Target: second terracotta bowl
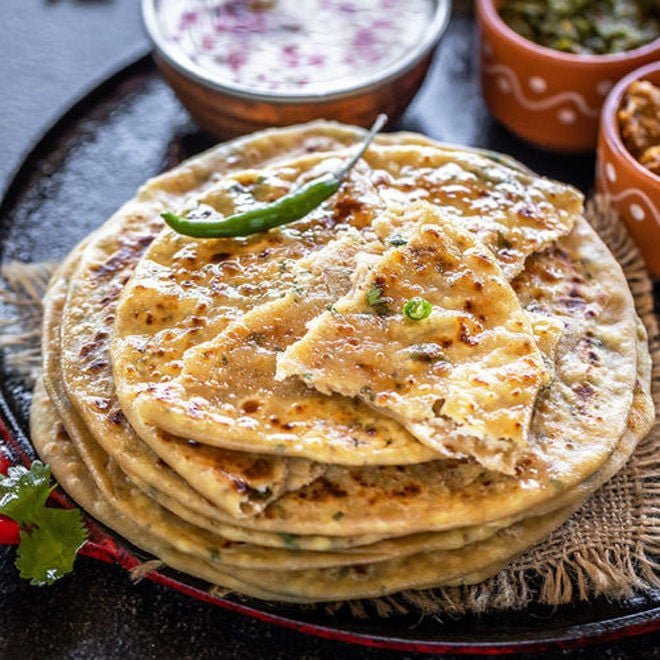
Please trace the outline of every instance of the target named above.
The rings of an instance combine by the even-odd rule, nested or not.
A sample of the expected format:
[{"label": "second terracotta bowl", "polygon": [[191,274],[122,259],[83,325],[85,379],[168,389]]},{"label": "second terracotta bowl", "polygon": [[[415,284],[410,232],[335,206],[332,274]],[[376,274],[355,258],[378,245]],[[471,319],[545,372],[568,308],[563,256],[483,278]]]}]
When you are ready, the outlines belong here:
[{"label": "second terracotta bowl", "polygon": [[647,80],[660,87],[660,61],[634,71],[618,82],[609,95],[604,106],[600,126],[596,179],[598,191],[608,197],[610,203],[619,213],[639,247],[652,274],[660,277],[660,177],[641,165],[626,148],[621,138],[617,115],[629,85],[636,80]]},{"label": "second terracotta bowl", "polygon": [[484,97],[491,112],[500,122],[521,138],[544,148],[566,152],[581,152],[596,149],[599,117],[605,99],[612,86],[625,74],[643,65],[660,60],[660,38],[640,48],[619,54],[590,56],[570,54],[543,47],[520,36],[501,19],[497,9],[502,0],[477,0],[477,16],[481,39],[481,80]]}]

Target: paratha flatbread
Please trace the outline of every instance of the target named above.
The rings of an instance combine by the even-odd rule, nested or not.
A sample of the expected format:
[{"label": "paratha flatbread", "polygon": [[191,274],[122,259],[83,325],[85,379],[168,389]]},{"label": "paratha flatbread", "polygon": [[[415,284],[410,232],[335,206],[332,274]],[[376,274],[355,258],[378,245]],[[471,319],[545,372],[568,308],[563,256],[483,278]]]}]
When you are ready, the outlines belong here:
[{"label": "paratha flatbread", "polygon": [[[93,498],[85,497],[93,488],[80,460],[59,423],[48,398],[38,385],[33,404],[32,430],[35,443],[44,459],[52,463],[54,472],[71,493],[105,522],[144,548],[154,550],[166,563],[213,582],[262,599],[300,602],[375,597],[407,588],[418,588],[473,583],[494,573],[515,554],[548,533],[562,522],[577,505],[572,496],[573,505],[528,520],[498,532],[484,541],[472,543],[459,550],[425,552],[374,564],[355,565],[329,569],[313,569],[278,572],[235,568],[229,573],[222,567],[172,549],[166,541],[149,531],[145,532],[128,520],[117,514],[98,490]],[[640,382],[631,415],[631,424],[621,443],[621,449],[607,462],[613,464],[603,470],[598,480],[592,480],[591,490],[583,489],[577,495],[580,501],[625,461],[636,442],[648,429],[648,418],[652,416],[653,404]],[[641,369],[650,372],[648,361]],[[645,379],[640,373],[640,381]]]},{"label": "paratha flatbread", "polygon": [[[222,147],[154,180],[91,239],[75,272],[76,252],[56,279],[46,301],[46,373],[53,401],[37,391],[32,421],[36,444],[65,486],[118,530],[180,569],[255,597],[299,602],[370,597],[410,588],[472,583],[500,568],[509,558],[561,522],[574,506],[619,467],[651,423],[653,412],[645,386],[649,364],[625,279],[613,258],[580,216],[581,198],[572,189],[538,178],[514,164],[469,151],[440,147],[414,135],[382,136],[336,197],[301,222],[250,239],[196,241],[162,230],[156,214],[163,208],[181,209],[201,196],[225,213],[271,199],[345,160],[360,131],[324,123],[265,133]],[[400,425],[391,465],[380,465],[364,425],[366,465],[321,464],[297,456],[330,461],[337,452],[281,452],[272,443],[245,454],[225,446],[220,425],[211,422],[209,445],[190,440],[196,411],[188,408],[167,434],[155,413],[142,414],[141,403],[195,370],[195,382],[203,383],[203,352],[233,338],[237,349],[248,336],[262,363],[255,373],[274,378],[276,355],[304,335],[305,325],[332,296],[341,297],[377,264],[387,243],[415,240],[413,223],[399,222],[409,204],[422,199],[447,214],[450,222],[488,246],[497,265],[515,290],[553,381],[538,394],[524,450],[513,474],[496,473],[470,459],[433,460],[436,455]],[[214,385],[198,392],[202,400],[212,398],[217,386],[238,376],[226,370]],[[248,420],[258,410],[247,396],[237,401]],[[345,398],[359,414],[377,414],[370,405]],[[108,358],[110,340],[120,398],[115,390]],[[314,401],[341,397],[324,395],[299,384]],[[422,452],[406,464],[405,449],[415,446]],[[117,324],[113,326],[116,300],[124,288]],[[314,294],[301,305],[295,302],[305,288]],[[239,365],[254,368],[249,350]]]}]

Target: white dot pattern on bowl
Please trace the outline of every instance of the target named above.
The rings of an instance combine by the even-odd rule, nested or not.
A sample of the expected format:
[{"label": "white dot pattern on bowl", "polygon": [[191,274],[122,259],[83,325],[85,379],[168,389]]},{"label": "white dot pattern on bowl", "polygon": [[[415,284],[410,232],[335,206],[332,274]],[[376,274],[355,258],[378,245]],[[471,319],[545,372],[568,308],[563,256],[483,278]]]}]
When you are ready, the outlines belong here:
[{"label": "white dot pattern on bowl", "polygon": [[612,164],[608,162],[605,166],[606,177],[611,183],[615,183],[617,179],[617,175],[616,170]]},{"label": "white dot pattern on bowl", "polygon": [[574,110],[567,108],[561,108],[557,114],[557,118],[560,123],[565,124],[572,124],[576,122],[577,116]]},{"label": "white dot pattern on bowl", "polygon": [[503,93],[507,93],[511,92],[511,85],[509,81],[504,77],[498,77],[497,80],[497,85],[499,90]]},{"label": "white dot pattern on bowl", "polygon": [[596,89],[599,95],[603,96],[603,97],[607,96],[613,85],[612,81],[608,80],[603,80],[598,82]]},{"label": "white dot pattern on bowl", "polygon": [[636,221],[643,221],[645,218],[645,213],[643,208],[638,204],[632,203],[629,208],[631,215]]},{"label": "white dot pattern on bowl", "polygon": [[537,93],[541,93],[545,92],[547,88],[547,84],[545,79],[539,76],[532,76],[529,80],[529,86],[531,90]]}]

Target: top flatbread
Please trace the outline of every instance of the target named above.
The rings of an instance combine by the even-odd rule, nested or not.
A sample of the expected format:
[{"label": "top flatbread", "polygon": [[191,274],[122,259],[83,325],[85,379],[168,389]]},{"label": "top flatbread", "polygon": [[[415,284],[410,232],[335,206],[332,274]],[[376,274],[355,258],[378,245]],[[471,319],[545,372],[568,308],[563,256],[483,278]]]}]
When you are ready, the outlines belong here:
[{"label": "top flatbread", "polygon": [[[351,226],[368,237],[396,230],[391,221],[386,228],[379,219],[422,198],[442,208],[492,248],[494,257],[509,277],[523,267],[525,257],[569,231],[581,210],[581,198],[573,189],[528,174],[473,153],[431,146],[404,144],[372,147],[354,170],[340,194],[302,220],[253,238],[198,241],[164,231],[143,257],[122,296],[118,310],[113,355],[115,377],[122,406],[135,427],[141,423],[209,445],[312,459],[318,462],[351,465],[374,464],[408,464],[431,460],[435,453],[418,448],[420,444],[401,425],[393,425],[358,401],[352,417],[324,414],[329,398],[305,394],[301,408],[293,404],[285,420],[274,414],[275,421],[269,423],[258,410],[249,413],[234,406],[222,408],[224,385],[216,374],[223,365],[224,330],[232,324],[259,323],[257,306],[268,304],[302,285],[294,281],[292,264],[322,248],[337,232]],[[327,170],[337,168],[350,152],[337,152],[277,164],[258,173],[245,171],[202,197],[226,213],[238,210],[251,199],[260,201],[274,185],[277,196]],[[235,373],[232,381],[243,392],[249,391],[252,382],[247,371],[245,381],[239,384]],[[318,429],[308,432],[318,419],[325,419],[321,435]],[[287,343],[269,348],[255,346],[259,350],[286,349]],[[203,327],[194,324],[203,306]],[[268,388],[277,388],[273,368]],[[248,334],[253,341],[263,334],[255,330]],[[284,430],[279,422],[293,426]]]}]

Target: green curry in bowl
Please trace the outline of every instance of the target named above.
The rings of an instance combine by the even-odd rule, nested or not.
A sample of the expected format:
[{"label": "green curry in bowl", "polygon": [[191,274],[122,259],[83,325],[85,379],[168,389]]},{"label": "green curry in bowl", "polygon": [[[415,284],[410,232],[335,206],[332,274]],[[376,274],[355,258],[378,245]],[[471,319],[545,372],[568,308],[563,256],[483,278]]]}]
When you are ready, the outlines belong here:
[{"label": "green curry in bowl", "polygon": [[604,55],[626,52],[643,46],[660,37],[660,4],[655,0],[504,0],[499,9],[502,19],[518,34],[542,46],[565,52],[584,55]]}]

